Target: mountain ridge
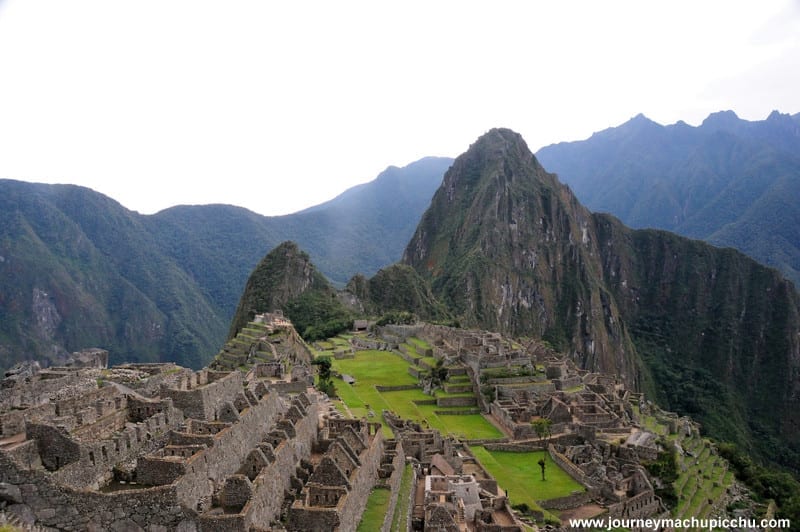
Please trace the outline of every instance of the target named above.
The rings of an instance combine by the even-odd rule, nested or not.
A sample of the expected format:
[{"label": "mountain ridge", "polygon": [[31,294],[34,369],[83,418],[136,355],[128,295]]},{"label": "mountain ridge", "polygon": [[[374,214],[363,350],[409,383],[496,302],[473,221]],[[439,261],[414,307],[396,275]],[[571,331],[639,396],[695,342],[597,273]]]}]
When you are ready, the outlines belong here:
[{"label": "mountain ridge", "polygon": [[567,186],[545,171],[518,135],[508,130],[490,130],[454,162],[404,253],[404,261],[431,283],[434,295],[444,301],[464,324],[516,335],[542,336],[586,370],[612,372],[670,409],[698,416],[711,435],[736,442],[763,459],[777,459],[795,471],[800,470],[800,418],[793,407],[800,394],[800,295],[780,273],[730,248],[721,248],[663,231],[630,229],[611,215],[589,213]]},{"label": "mountain ridge", "polygon": [[[297,240],[323,266],[323,271],[343,286],[355,272],[371,274],[396,261],[429,199],[414,198],[436,188],[449,161],[445,158],[427,158],[417,163],[387,171],[394,188],[381,195],[366,184],[340,195],[340,203],[328,209],[324,203],[298,221],[290,215],[270,218],[231,205],[177,206],[144,216],[93,190],[75,185],[50,185],[3,179],[0,183],[0,337],[0,369],[29,358],[57,365],[71,352],[90,346],[108,348],[113,362],[171,360],[190,367],[200,367],[207,363],[225,340],[225,336],[248,276],[267,251],[285,240]],[[385,213],[389,201],[400,207],[389,224],[382,226],[374,213]],[[412,190],[402,191],[405,179],[415,182]],[[378,242],[381,252],[369,255]],[[386,242],[399,242],[394,250]]]},{"label": "mountain ridge", "polygon": [[[724,247],[734,247],[765,264],[776,267],[797,284],[800,280],[800,234],[794,221],[800,218],[800,208],[788,203],[786,199],[800,196],[800,114],[791,115],[773,111],[764,121],[743,121],[732,111],[721,111],[710,115],[697,127],[680,122],[664,126],[640,115],[620,125],[594,134],[587,140],[555,144],[541,148],[536,155],[546,167],[572,188],[582,203],[595,212],[610,212],[631,227],[664,229]],[[776,219],[777,212],[786,222]]]}]

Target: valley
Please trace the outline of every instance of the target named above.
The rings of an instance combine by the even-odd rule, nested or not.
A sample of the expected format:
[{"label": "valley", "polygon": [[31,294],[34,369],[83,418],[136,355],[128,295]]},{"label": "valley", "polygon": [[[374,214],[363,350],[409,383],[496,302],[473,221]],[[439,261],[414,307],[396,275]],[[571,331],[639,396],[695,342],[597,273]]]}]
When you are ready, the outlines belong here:
[{"label": "valley", "polygon": [[[334,284],[297,243],[287,240],[256,256],[229,322],[213,306],[231,296],[246,259],[231,246],[203,253],[176,220],[144,230],[154,219],[116,209],[110,201],[74,187],[32,189],[13,183],[5,225],[37,246],[29,256],[18,239],[5,237],[1,265],[17,282],[0,303],[4,309],[26,308],[26,291],[34,294],[33,316],[3,321],[0,351],[11,353],[11,342],[24,339],[29,359],[46,350],[42,365],[24,361],[10,369],[1,391],[4,506],[34,523],[58,529],[162,527],[168,530],[299,530],[311,523],[322,531],[380,525],[381,529],[514,531],[566,523],[570,517],[648,517],[793,516],[800,497],[797,400],[800,387],[800,297],[790,281],[739,252],[656,230],[630,228],[611,215],[591,213],[555,175],[547,172],[515,131],[493,128],[450,165],[397,262]],[[228,235],[252,256],[259,247],[256,232]],[[122,518],[119,490],[149,510]],[[239,263],[236,276],[203,266],[224,258]],[[18,206],[32,210],[56,207],[52,219],[36,222]],[[80,344],[111,347],[68,353],[65,346]],[[104,232],[110,223],[125,241],[121,247]],[[46,497],[24,495],[21,485],[35,485]],[[156,232],[172,230],[172,244],[159,243]],[[92,323],[90,335],[80,334],[79,321]],[[782,489],[769,493],[764,483],[775,481]],[[86,265],[115,272],[109,279]],[[282,501],[268,500],[273,490],[284,494]]]}]

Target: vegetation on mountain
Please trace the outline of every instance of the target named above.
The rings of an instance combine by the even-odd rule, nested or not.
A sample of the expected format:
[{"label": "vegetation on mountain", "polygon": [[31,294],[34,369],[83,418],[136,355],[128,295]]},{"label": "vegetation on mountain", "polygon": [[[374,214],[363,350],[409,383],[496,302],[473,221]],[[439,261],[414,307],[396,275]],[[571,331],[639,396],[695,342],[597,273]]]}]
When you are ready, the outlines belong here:
[{"label": "vegetation on mountain", "polygon": [[434,297],[429,286],[415,270],[409,266],[401,264],[395,264],[380,270],[372,277],[367,279],[360,275],[354,276],[348,284],[346,290],[358,298],[366,314],[376,316],[384,315],[389,319],[393,316],[397,317],[404,313],[412,315],[424,321],[438,321],[447,319],[449,314],[443,305]]},{"label": "vegetation on mountain", "polygon": [[162,252],[156,240],[142,225],[140,216],[125,209],[109,198],[80,187],[64,185],[40,185],[4,180],[0,182],[0,324],[0,367],[7,367],[20,360],[32,358],[59,364],[69,352],[92,346],[99,346],[110,350],[112,362],[174,361],[180,364],[197,367],[207,361],[225,330],[225,317],[206,299],[202,291],[181,266]]},{"label": "vegetation on mountain", "polygon": [[520,336],[542,337],[586,368],[617,374],[668,409],[692,415],[716,438],[735,442],[761,460],[779,462],[797,472],[800,467],[800,416],[795,407],[800,367],[800,298],[792,285],[777,272],[732,249],[721,249],[661,231],[629,229],[610,215],[591,214],[579,204],[571,191],[542,169],[519,135],[507,130],[491,130],[452,164],[404,254],[404,261],[431,282],[433,293],[467,324]]},{"label": "vegetation on mountain", "polygon": [[357,271],[369,275],[397,260],[451,159],[426,158],[402,168],[390,167],[374,181],[346,191],[334,200],[292,215],[268,218],[241,208],[226,205],[178,206],[147,217],[128,210],[109,198],[84,187],[25,183],[11,180],[0,181],[0,370],[26,358],[59,364],[68,353],[93,345],[110,350],[111,362],[173,361],[196,369],[205,365],[222,344],[249,275],[267,251],[288,238],[301,243],[322,267],[322,271],[341,286]]},{"label": "vegetation on mountain", "polygon": [[258,314],[269,312],[283,312],[305,340],[315,340],[332,336],[353,327],[353,315],[337,297],[336,291],[311,262],[309,255],[299,249],[296,243],[288,241],[279,245],[264,257],[249,277],[232,322],[228,338],[233,337]]},{"label": "vegetation on mountain", "polygon": [[495,129],[478,139],[466,153],[457,158],[431,202],[405,252],[403,260],[431,283],[433,293],[463,325],[505,332],[513,336],[530,336],[544,338],[559,350],[573,353],[580,364],[603,371],[618,372],[634,385],[640,380],[642,371],[636,356],[624,356],[634,351],[627,332],[620,324],[619,311],[603,284],[600,251],[594,238],[590,238],[592,214],[580,205],[570,191],[542,168],[519,135],[507,129]]},{"label": "vegetation on mountain", "polygon": [[764,121],[741,120],[731,111],[711,114],[698,128],[681,122],[668,126],[662,126],[640,115],[620,126],[602,131],[583,141],[556,144],[538,150],[537,156],[543,165],[571,187],[582,202],[595,212],[608,212],[620,218],[626,225],[637,228],[661,228],[721,246],[734,247],[763,263],[777,268],[800,286],[800,206],[796,200],[800,195],[800,113],[792,116],[774,112]]},{"label": "vegetation on mountain", "polygon": [[789,519],[792,523],[800,521],[800,482],[785,471],[779,471],[773,468],[769,468],[753,462],[749,455],[732,443],[723,443],[718,446],[720,455],[730,463],[737,478],[746,484],[760,501],[765,502],[773,499],[778,506],[777,517]]}]

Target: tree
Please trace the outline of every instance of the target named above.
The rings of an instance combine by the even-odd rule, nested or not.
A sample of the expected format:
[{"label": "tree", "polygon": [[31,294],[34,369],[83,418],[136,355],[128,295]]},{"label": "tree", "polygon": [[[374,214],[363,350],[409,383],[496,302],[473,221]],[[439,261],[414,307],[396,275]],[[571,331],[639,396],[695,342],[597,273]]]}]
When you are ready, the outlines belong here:
[{"label": "tree", "polygon": [[552,420],[545,418],[540,418],[533,421],[532,424],[533,428],[540,440],[545,439],[545,444],[544,455],[538,462],[539,465],[542,471],[542,481],[546,480],[545,475],[546,457],[548,452],[549,442],[551,435],[551,430]]},{"label": "tree", "polygon": [[551,432],[552,420],[545,418],[540,418],[533,421],[532,424],[533,428],[540,440],[546,438],[546,447],[548,443],[551,436]]},{"label": "tree", "polygon": [[329,356],[322,356],[313,360],[311,364],[318,366],[318,379],[317,388],[330,397],[336,397],[336,389],[331,379],[331,368],[332,364]]},{"label": "tree", "polygon": [[432,395],[436,388],[439,388],[447,380],[448,374],[448,369],[444,367],[444,363],[442,359],[439,359],[433,367],[425,374],[423,378],[427,385],[428,390]]},{"label": "tree", "polygon": [[320,380],[330,380],[331,376],[331,370],[332,364],[331,360],[329,356],[321,356],[316,358],[312,361],[312,365],[318,366],[318,372]]}]

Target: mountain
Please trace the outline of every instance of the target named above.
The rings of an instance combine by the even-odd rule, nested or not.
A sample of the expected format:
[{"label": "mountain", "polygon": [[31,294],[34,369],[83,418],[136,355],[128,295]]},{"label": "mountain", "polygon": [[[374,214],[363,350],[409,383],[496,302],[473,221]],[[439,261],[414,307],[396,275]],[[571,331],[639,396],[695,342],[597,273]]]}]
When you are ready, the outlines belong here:
[{"label": "mountain", "polygon": [[248,276],[267,251],[287,240],[293,241],[309,253],[322,272],[336,285],[343,287],[354,273],[372,275],[381,268],[398,260],[420,217],[453,159],[428,157],[401,168],[389,167],[371,182],[353,187],[330,201],[294,214],[275,217],[264,217],[242,208],[227,205],[179,206],[167,209],[145,219],[148,228],[163,245],[163,250],[190,271],[210,297],[228,316],[232,316]]},{"label": "mountain", "polygon": [[496,129],[481,137],[450,168],[406,249],[403,260],[431,283],[434,294],[458,316],[464,325],[505,332],[515,336],[527,335],[545,338],[560,350],[572,352],[580,365],[606,372],[623,374],[630,383],[638,385],[642,377],[627,331],[620,326],[619,310],[602,282],[602,266],[597,239],[591,234],[592,214],[580,205],[569,189],[543,169],[520,136],[510,130]]},{"label": "mountain", "polygon": [[318,329],[333,321],[337,322],[336,328],[350,328],[350,324],[338,322],[352,322],[352,317],[349,312],[337,297],[336,291],[311,262],[309,255],[301,250],[295,242],[285,241],[269,252],[259,263],[249,277],[239,303],[227,339],[235,337],[243,327],[253,320],[256,314],[282,311],[303,336],[317,336],[306,330],[310,327]]},{"label": "mountain", "polygon": [[712,114],[697,128],[682,122],[663,127],[640,114],[620,126],[596,133],[586,140],[552,145],[537,151],[537,158],[575,191],[579,199],[592,211],[612,213],[628,225],[637,228],[660,228],[722,246],[734,247],[763,263],[777,268],[800,286],[800,185],[800,114],[790,115],[775,111],[764,121],[742,121],[732,110]]},{"label": "mountain", "polygon": [[22,359],[35,358],[60,363],[70,351],[92,346],[110,349],[114,361],[144,362],[158,360],[171,360],[181,364],[199,366],[225,330],[223,316],[207,301],[199,287],[179,264],[161,252],[158,243],[142,224],[142,217],[125,209],[113,200],[84,188],[66,185],[40,185],[3,180],[0,186],[0,366],[9,366]]},{"label": "mountain", "polygon": [[408,312],[420,319],[428,322],[447,321],[450,317],[449,312],[433,295],[427,282],[411,267],[401,264],[394,264],[378,271],[375,275],[368,279],[359,273],[348,282],[344,294],[355,298],[355,305],[364,315],[379,316],[393,312]]},{"label": "mountain", "polygon": [[399,259],[403,248],[452,159],[426,158],[402,168],[390,167],[370,183],[354,187],[333,200],[293,215],[267,218],[242,208],[224,205],[180,206],[147,216],[129,210],[102,194],[78,186],[34,184],[0,179],[0,370],[26,358],[59,363],[69,353],[92,345],[109,349],[112,363],[124,361],[172,361],[191,367],[204,366],[223,343],[247,278],[268,250],[287,240],[295,240],[311,253],[323,273],[342,286],[358,271],[370,275]]},{"label": "mountain", "polygon": [[[513,334],[543,337],[586,369],[615,373],[669,409],[697,416],[709,434],[737,443],[762,458],[781,462],[796,471],[800,470],[800,415],[795,408],[800,392],[800,298],[791,283],[773,270],[732,249],[722,249],[662,231],[630,229],[608,214],[593,214],[580,204],[569,188],[545,171],[519,135],[509,130],[495,129],[478,139],[449,169],[404,253],[403,260],[431,283],[433,294],[448,306],[464,324]],[[654,127],[645,120],[637,119],[643,129]]]}]

